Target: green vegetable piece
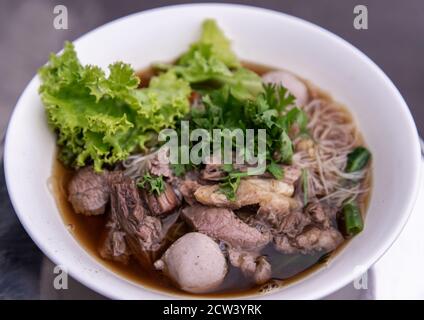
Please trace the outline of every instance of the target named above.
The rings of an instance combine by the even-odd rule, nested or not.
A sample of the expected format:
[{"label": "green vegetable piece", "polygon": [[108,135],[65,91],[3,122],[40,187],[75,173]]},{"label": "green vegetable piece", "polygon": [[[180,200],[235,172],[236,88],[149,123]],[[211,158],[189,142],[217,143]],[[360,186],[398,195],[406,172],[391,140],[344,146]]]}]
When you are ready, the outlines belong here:
[{"label": "green vegetable piece", "polygon": [[191,45],[188,51],[183,54],[178,60],[176,65],[156,64],[157,68],[163,70],[172,70],[180,77],[194,86],[201,86],[207,84],[208,87],[219,88],[226,87],[237,99],[242,100],[253,99],[263,90],[261,77],[252,71],[242,67],[241,64],[232,50],[230,42],[219,28],[214,20],[209,19],[204,21],[200,39]]},{"label": "green vegetable piece", "polygon": [[245,68],[239,68],[230,76],[225,76],[217,77],[216,79],[224,84],[228,85],[231,93],[237,100],[244,101],[250,99],[254,99],[257,95],[263,91],[263,86],[262,79],[254,72]]},{"label": "green vegetable piece", "polygon": [[271,163],[267,165],[267,171],[271,173],[274,177],[275,179],[279,180],[283,179],[284,175],[284,173],[283,168],[274,161],[271,161]]},{"label": "green vegetable piece", "polygon": [[352,152],[348,154],[347,159],[347,164],[345,170],[345,171],[349,173],[358,171],[362,169],[366,166],[369,161],[371,157],[371,153],[364,147],[360,146],[360,147],[355,148]]},{"label": "green vegetable piece", "polygon": [[236,199],[236,193],[240,184],[241,180],[241,178],[245,177],[249,175],[247,172],[242,172],[236,171],[228,166],[225,166],[225,171],[229,173],[219,185],[219,191],[224,194],[227,198],[227,199],[231,201],[235,201]]},{"label": "green vegetable piece", "polygon": [[219,191],[225,195],[229,201],[236,201],[236,194],[238,187],[240,183],[240,177],[235,177],[237,178],[229,179],[225,182],[221,183],[219,186]]},{"label": "green vegetable piece", "polygon": [[60,148],[59,156],[62,162],[69,166],[78,167],[93,164],[96,171],[101,171],[104,165],[111,165],[128,157],[130,153],[138,149],[143,149],[145,145],[152,137],[152,133],[168,127],[173,127],[177,118],[181,117],[189,111],[189,97],[191,90],[188,83],[170,71],[153,78],[149,87],[144,89],[138,89],[139,80],[131,66],[121,62],[117,62],[109,66],[110,73],[108,78],[101,68],[94,66],[83,66],[79,61],[73,46],[70,42],[66,42],[62,55],[51,55],[48,63],[39,70],[39,76],[41,80],[39,92],[46,111],[48,122],[57,135],[57,143]]},{"label": "green vegetable piece", "polygon": [[202,29],[202,33],[199,42],[203,44],[208,44],[212,46],[213,55],[223,62],[229,67],[239,67],[240,63],[237,57],[231,49],[231,45],[230,41],[226,38],[224,34],[219,28],[214,19],[208,19],[203,22]]},{"label": "green vegetable piece", "polygon": [[151,176],[150,173],[146,173],[143,177],[136,185],[140,188],[146,188],[150,194],[154,194],[159,195],[163,192],[164,192],[166,187],[165,182],[162,175],[157,177],[155,176]]},{"label": "green vegetable piece", "polygon": [[[296,107],[292,108],[287,112],[287,107],[291,105],[294,100],[285,88],[281,86],[267,85],[263,85],[263,90],[254,98],[250,98],[246,101],[244,97],[235,96],[228,86],[221,88],[203,96],[204,109],[200,110],[193,109],[191,112],[191,119],[195,127],[207,129],[211,134],[213,129],[217,128],[240,129],[244,131],[247,129],[266,129],[266,134],[265,141],[267,145],[266,158],[269,162],[272,158],[275,162],[290,163],[293,155],[293,145],[291,139],[288,134],[291,130],[293,125],[296,123],[301,130],[306,127],[307,121],[307,117],[305,113]],[[254,142],[254,150],[258,150],[257,148],[259,141],[257,138]],[[252,150],[245,150],[245,156],[248,157]]]},{"label": "green vegetable piece", "polygon": [[281,156],[281,161],[285,163],[291,163],[292,158],[293,154],[293,145],[291,140],[285,131],[284,130],[281,134],[281,146],[280,150]]},{"label": "green vegetable piece", "polygon": [[144,130],[151,130],[158,132],[164,128],[174,127],[176,119],[181,118],[190,111],[190,104],[188,98],[191,92],[189,84],[184,80],[179,78],[171,71],[156,76],[151,79],[148,88],[139,89],[135,91],[135,95],[140,102],[141,106],[137,111],[138,115],[138,121]]},{"label": "green vegetable piece", "polygon": [[355,202],[348,202],[343,206],[342,211],[343,214],[346,231],[347,235],[355,235],[361,232],[362,231],[364,226],[362,216],[359,208]]},{"label": "green vegetable piece", "polygon": [[232,164],[223,164],[222,168],[223,170],[224,171],[228,173],[230,173],[234,171],[234,168]]},{"label": "green vegetable piece", "polygon": [[174,164],[171,164],[171,167],[175,176],[179,177],[183,176],[186,172],[186,165],[178,163]]}]

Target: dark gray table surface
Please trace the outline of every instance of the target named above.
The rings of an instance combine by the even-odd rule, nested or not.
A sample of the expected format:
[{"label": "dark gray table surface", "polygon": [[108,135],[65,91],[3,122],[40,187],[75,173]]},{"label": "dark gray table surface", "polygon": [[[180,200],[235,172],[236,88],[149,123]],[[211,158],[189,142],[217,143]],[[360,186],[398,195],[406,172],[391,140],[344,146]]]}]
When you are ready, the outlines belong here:
[{"label": "dark gray table surface", "polygon": [[[410,107],[420,133],[424,134],[424,110],[421,106],[424,96],[424,0],[418,0],[342,0],[282,0],[280,1],[230,1],[268,8],[287,13],[315,23],[339,35],[360,49],[379,65],[388,75],[399,89]],[[107,22],[131,13],[171,4],[186,3],[188,1],[160,1],[106,0],[102,1],[64,0],[59,1],[41,0],[0,0],[0,73],[2,77],[0,84],[0,134],[4,131],[16,101],[21,92],[40,66],[45,62],[49,53],[58,51],[62,48],[64,40],[73,40],[90,30]],[[0,299],[40,299],[40,274],[43,255],[28,236],[21,226],[9,201],[4,181],[4,169],[0,164]],[[362,3],[368,7],[369,30],[354,30],[353,25],[353,7]],[[66,5],[69,15],[69,30],[57,30],[53,28],[54,6],[59,4]]]}]

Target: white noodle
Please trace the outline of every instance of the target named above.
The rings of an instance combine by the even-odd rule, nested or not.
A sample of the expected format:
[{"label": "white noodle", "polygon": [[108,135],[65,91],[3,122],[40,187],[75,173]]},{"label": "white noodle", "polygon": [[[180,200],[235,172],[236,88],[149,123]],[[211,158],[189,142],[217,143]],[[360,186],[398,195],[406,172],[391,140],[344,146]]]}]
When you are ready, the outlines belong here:
[{"label": "white noodle", "polygon": [[125,168],[124,173],[127,177],[128,176],[137,181],[140,177],[142,177],[147,170],[149,165],[149,161],[157,155],[159,149],[149,154],[135,154],[130,156],[125,160],[122,163],[123,167]]},{"label": "white noodle", "polygon": [[[359,134],[353,122],[348,113],[333,102],[321,99],[314,99],[303,108],[309,119],[308,127],[313,143],[312,150],[300,150],[295,153],[293,157],[293,163],[299,167],[307,171],[308,197],[321,199],[319,201],[325,201],[334,206],[341,206],[344,201],[355,197],[369,190],[358,183],[353,183],[366,177],[367,169],[351,173],[346,173],[345,168],[347,160],[347,155],[361,142]],[[295,146],[304,138],[297,138],[294,142]],[[349,183],[346,181],[354,181]]]}]

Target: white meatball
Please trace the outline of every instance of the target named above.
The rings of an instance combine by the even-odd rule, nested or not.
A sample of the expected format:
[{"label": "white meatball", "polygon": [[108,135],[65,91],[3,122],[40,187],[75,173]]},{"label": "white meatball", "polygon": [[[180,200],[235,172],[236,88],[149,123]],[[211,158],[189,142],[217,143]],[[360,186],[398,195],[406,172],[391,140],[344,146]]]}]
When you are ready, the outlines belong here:
[{"label": "white meatball", "polygon": [[294,75],[286,71],[272,71],[263,75],[262,78],[266,83],[271,83],[280,84],[289,90],[289,92],[295,96],[297,105],[305,105],[309,99],[308,90],[304,82],[303,82],[298,78]]},{"label": "white meatball", "polygon": [[172,244],[163,255],[162,258],[154,263],[155,268],[161,270],[175,282],[177,283],[182,290],[194,293],[201,293],[208,292],[218,287],[224,279],[227,272],[227,262],[217,243],[207,236],[201,233],[193,232],[184,235]]}]

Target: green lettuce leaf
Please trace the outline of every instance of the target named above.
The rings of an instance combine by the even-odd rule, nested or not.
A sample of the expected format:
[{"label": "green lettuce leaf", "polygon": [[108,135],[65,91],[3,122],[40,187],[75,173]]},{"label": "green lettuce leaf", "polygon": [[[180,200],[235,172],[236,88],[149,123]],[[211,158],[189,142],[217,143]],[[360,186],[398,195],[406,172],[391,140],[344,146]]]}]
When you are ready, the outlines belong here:
[{"label": "green lettuce leaf", "polygon": [[199,43],[191,46],[191,47],[178,61],[177,65],[170,68],[187,81],[191,83],[198,83],[208,81],[217,80],[220,78],[231,77],[232,73],[226,64],[213,54],[212,45],[210,44],[203,44]]},{"label": "green lettuce leaf", "polygon": [[178,78],[172,70],[152,78],[148,88],[141,89],[136,91],[136,95],[141,104],[141,108],[139,108],[137,112],[139,116],[138,121],[141,126],[148,130],[153,130],[157,132],[164,128],[174,127],[176,118],[181,118],[190,111],[190,106],[188,98],[191,92],[190,85],[184,80]]},{"label": "green lettuce leaf", "polygon": [[254,99],[263,89],[261,77],[255,73],[243,67],[230,47],[230,42],[219,28],[214,20],[209,19],[204,21],[200,39],[191,45],[188,51],[183,54],[178,60],[176,65],[160,64],[156,65],[159,69],[166,70],[171,70],[198,89],[199,86],[205,92],[205,86],[211,88],[218,88],[227,86],[233,95],[240,100]]},{"label": "green lettuce leaf", "polygon": [[212,55],[229,67],[232,68],[240,67],[240,63],[237,57],[232,50],[230,41],[226,38],[222,31],[218,27],[215,20],[211,19],[208,19],[203,22],[201,36],[199,42],[201,44],[207,44],[211,45],[212,51]]},{"label": "green lettuce leaf", "polygon": [[106,77],[102,69],[95,66],[82,66],[78,60],[76,53],[72,44],[67,42],[61,55],[51,55],[49,62],[39,70],[39,75],[42,82],[39,92],[47,114],[48,122],[57,134],[57,143],[60,147],[60,159],[67,165],[78,167],[93,163],[97,171],[101,170],[104,165],[113,164],[128,157],[130,153],[137,149],[143,149],[147,141],[152,137],[152,133],[157,132],[164,128],[173,126],[177,118],[182,116],[189,111],[189,100],[190,88],[188,83],[181,79],[177,79],[176,75],[171,71],[152,79],[149,88],[138,89],[139,80],[130,65],[118,62],[109,66],[110,75]]},{"label": "green lettuce leaf", "polygon": [[232,94],[236,99],[240,100],[244,100],[253,99],[259,94],[263,91],[263,83],[261,78],[254,72],[248,69],[244,68],[240,68],[233,72],[232,77],[223,77],[219,79],[228,86]]}]

